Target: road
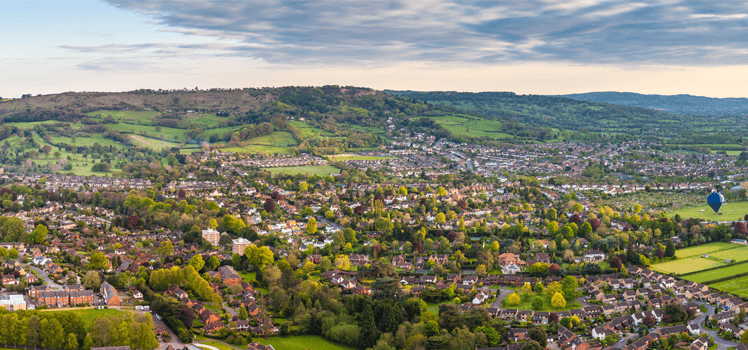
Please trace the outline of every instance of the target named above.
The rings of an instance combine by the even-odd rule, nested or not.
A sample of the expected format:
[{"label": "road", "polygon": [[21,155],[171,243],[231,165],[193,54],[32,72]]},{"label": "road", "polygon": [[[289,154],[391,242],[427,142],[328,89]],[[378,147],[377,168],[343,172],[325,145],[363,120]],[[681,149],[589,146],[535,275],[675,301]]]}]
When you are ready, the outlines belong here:
[{"label": "road", "polygon": [[713,336],[715,343],[719,345],[717,350],[724,350],[730,348],[735,347],[739,344],[737,342],[727,341],[717,334],[717,331],[712,331],[707,329],[704,325],[707,315],[713,315],[715,312],[715,307],[711,305],[701,302],[697,302],[697,304],[706,306],[708,310],[707,314],[702,314],[695,318],[695,322],[701,327],[702,332],[704,332],[710,336]]},{"label": "road", "polygon": [[62,286],[56,283],[47,276],[47,273],[40,269],[30,264],[25,266],[35,271],[45,282],[52,290],[62,290]]},{"label": "road", "polygon": [[515,292],[514,290],[510,289],[502,289],[494,302],[490,307],[501,308],[501,300],[502,300],[509,295]]},{"label": "road", "polygon": [[123,258],[122,263],[114,272],[118,274],[124,271],[129,267],[130,263],[130,262],[124,259]]},{"label": "road", "polygon": [[232,318],[238,315],[237,312],[230,307],[226,304],[223,304],[223,309],[227,311]]}]

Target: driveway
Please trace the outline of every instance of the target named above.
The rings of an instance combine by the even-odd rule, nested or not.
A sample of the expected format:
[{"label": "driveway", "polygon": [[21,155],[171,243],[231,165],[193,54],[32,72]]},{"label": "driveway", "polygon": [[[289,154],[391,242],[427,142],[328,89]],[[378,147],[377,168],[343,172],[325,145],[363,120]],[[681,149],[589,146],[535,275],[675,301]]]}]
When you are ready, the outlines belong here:
[{"label": "driveway", "polygon": [[160,343],[158,349],[163,350],[167,348],[170,344],[174,349],[183,349],[184,345],[179,339],[173,331],[168,327],[167,327],[163,321],[158,319],[154,314],[152,317],[155,326],[163,327],[167,329],[172,339],[172,341],[168,343]]},{"label": "driveway", "polygon": [[35,271],[45,282],[52,290],[61,290],[62,286],[56,283],[47,276],[47,273],[40,269],[30,264],[25,266]]}]

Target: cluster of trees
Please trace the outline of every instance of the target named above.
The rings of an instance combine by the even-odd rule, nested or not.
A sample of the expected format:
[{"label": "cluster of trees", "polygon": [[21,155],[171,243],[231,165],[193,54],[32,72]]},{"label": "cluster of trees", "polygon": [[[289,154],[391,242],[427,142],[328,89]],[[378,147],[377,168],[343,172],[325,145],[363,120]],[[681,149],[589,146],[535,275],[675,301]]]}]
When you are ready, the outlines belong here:
[{"label": "cluster of trees", "polygon": [[209,284],[197,271],[194,265],[190,264],[183,268],[176,266],[166,269],[153,270],[148,277],[149,286],[153,289],[159,291],[165,290],[172,285],[185,286],[188,290],[192,292],[201,300],[218,304],[222,302],[221,297],[211,288]]},{"label": "cluster of trees", "polygon": [[90,332],[85,329],[85,324],[79,314],[65,311],[57,312],[18,311],[14,312],[7,312],[3,308],[0,312],[0,344],[10,344],[18,346],[37,347],[71,350],[89,350],[93,347],[122,346],[129,346],[133,349],[140,350],[153,350],[159,345],[154,333],[154,328],[152,317],[149,313],[137,314],[126,312],[122,315],[98,317],[92,321]]}]

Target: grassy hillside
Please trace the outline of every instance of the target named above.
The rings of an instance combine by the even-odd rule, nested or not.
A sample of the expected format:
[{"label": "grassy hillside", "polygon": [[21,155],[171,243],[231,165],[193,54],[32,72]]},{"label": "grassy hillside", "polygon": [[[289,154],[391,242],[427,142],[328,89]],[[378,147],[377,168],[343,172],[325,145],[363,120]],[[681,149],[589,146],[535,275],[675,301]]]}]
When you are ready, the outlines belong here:
[{"label": "grassy hillside", "polygon": [[[731,135],[737,135],[748,130],[746,117],[707,118],[691,115],[674,114],[652,109],[578,100],[569,98],[538,95],[519,95],[509,92],[484,92],[480,93],[388,91],[396,95],[430,103],[486,115],[497,116],[501,119],[515,120],[526,125],[530,125],[579,131],[637,136],[650,136],[682,144],[723,143],[736,143],[740,137]],[[508,127],[504,127],[503,132],[511,133]]]},{"label": "grassy hillside", "polygon": [[597,102],[662,110],[670,113],[687,114],[694,114],[718,116],[723,115],[743,115],[748,114],[748,99],[744,98],[715,98],[687,95],[649,95],[626,92],[594,92],[587,93],[564,95],[558,96],[583,101]]}]

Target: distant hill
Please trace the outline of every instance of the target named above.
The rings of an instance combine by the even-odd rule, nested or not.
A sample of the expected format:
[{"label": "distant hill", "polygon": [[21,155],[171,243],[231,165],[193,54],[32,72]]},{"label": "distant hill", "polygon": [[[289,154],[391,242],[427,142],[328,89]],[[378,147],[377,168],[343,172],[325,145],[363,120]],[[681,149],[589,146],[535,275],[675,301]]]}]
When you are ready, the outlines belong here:
[{"label": "distant hill", "polygon": [[683,94],[679,95],[649,95],[626,92],[593,92],[589,93],[562,95],[556,96],[583,101],[597,102],[639,107],[659,110],[671,113],[682,114],[693,114],[717,116],[724,115],[744,115],[748,114],[748,99],[744,98],[713,98]]}]

